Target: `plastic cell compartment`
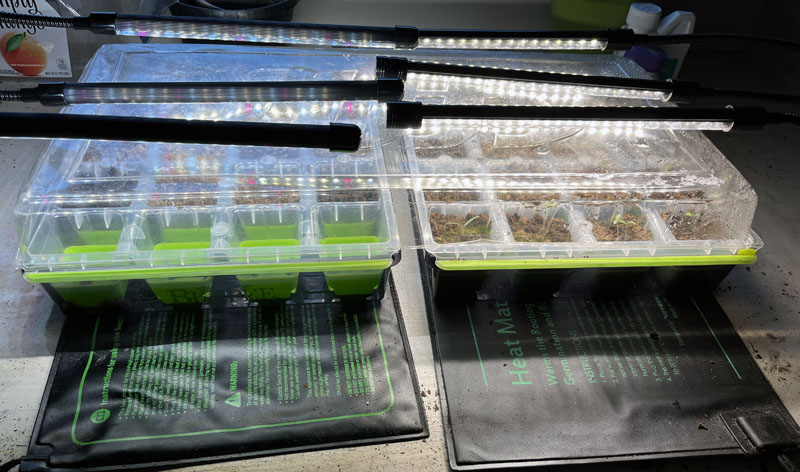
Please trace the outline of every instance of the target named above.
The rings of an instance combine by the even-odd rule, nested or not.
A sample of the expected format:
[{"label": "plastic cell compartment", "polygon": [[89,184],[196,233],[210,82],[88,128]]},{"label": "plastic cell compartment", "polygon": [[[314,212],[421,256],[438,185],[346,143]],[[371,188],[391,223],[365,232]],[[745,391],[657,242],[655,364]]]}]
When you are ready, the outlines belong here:
[{"label": "plastic cell compartment", "polygon": [[[17,262],[29,281],[50,284],[63,303],[79,306],[102,306],[123,298],[130,280],[143,280],[157,298],[167,304],[202,303],[209,297],[216,276],[235,276],[243,292],[253,300],[286,299],[297,291],[300,273],[323,273],[329,289],[339,296],[366,296],[374,294],[400,247],[381,146],[376,141],[377,102],[238,103],[169,105],[84,105],[68,108],[66,112],[320,124],[336,120],[357,123],[363,128],[362,148],[353,153],[336,153],[318,149],[220,146],[52,140],[14,212],[20,246]],[[176,80],[329,80],[343,71],[355,78],[370,60],[362,57],[354,65],[342,67],[340,54],[286,54],[282,51],[268,61],[253,49],[222,46],[209,48],[183,45],[173,55],[147,46],[103,47],[87,68],[81,81]],[[253,79],[253,70],[263,71],[263,78]],[[290,77],[293,71],[304,71],[304,77]]]},{"label": "plastic cell compartment", "polygon": [[[245,253],[238,259],[243,260],[251,259],[255,260],[263,259],[279,263],[294,263],[300,260],[300,247],[304,239],[303,222],[303,207],[295,204],[272,204],[268,205],[253,204],[236,207],[231,210],[233,226],[233,244]],[[253,299],[287,298],[296,291],[299,274],[296,270],[270,273],[254,274],[245,274],[237,276],[243,290]]]}]

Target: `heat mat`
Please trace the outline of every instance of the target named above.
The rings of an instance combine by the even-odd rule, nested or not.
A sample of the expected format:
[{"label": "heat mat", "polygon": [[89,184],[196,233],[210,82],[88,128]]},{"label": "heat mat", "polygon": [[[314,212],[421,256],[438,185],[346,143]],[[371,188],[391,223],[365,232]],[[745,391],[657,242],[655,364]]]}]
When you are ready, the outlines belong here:
[{"label": "heat mat", "polygon": [[[433,298],[431,274],[436,273],[429,260],[425,278],[432,327],[450,463],[454,469],[467,469],[564,464],[719,455],[750,455],[795,450],[800,442],[797,426],[765,378],[711,294],[664,294],[650,277],[627,294],[616,296],[579,295],[582,290],[589,292],[584,270],[572,273],[556,296],[535,296],[532,291],[513,290],[515,273],[476,274],[486,280],[478,290],[462,289],[459,297],[451,291],[442,295],[442,273],[437,276],[438,297]],[[448,274],[465,287],[466,274]]]},{"label": "heat mat", "polygon": [[393,289],[381,302],[297,304],[116,313],[69,318],[61,338],[27,457],[23,461],[22,470],[155,468],[298,451],[427,437],[427,428],[419,399],[400,312]]}]

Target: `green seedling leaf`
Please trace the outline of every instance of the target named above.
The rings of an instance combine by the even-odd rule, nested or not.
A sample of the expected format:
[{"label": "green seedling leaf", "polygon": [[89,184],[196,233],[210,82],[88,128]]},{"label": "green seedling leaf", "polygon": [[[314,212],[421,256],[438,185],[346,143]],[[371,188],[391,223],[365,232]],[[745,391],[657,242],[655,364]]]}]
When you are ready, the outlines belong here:
[{"label": "green seedling leaf", "polygon": [[465,222],[463,226],[466,228],[467,226],[480,217],[480,215],[476,215]]},{"label": "green seedling leaf", "polygon": [[5,51],[6,54],[12,52],[20,47],[26,36],[26,33],[20,33],[14,35],[7,41]]},{"label": "green seedling leaf", "polygon": [[619,214],[615,215],[612,221],[612,224],[618,224],[621,222],[625,223],[624,222],[622,219],[622,215]]}]

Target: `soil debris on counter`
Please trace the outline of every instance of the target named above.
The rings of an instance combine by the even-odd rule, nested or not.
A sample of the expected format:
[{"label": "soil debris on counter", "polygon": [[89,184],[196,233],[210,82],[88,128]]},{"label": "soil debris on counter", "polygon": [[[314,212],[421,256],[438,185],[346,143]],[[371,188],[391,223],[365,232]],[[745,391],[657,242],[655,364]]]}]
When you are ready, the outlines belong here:
[{"label": "soil debris on counter", "polygon": [[464,217],[452,215],[445,215],[433,212],[429,218],[433,238],[436,243],[444,244],[473,241],[489,238],[491,227],[488,215],[482,214],[469,213]]}]

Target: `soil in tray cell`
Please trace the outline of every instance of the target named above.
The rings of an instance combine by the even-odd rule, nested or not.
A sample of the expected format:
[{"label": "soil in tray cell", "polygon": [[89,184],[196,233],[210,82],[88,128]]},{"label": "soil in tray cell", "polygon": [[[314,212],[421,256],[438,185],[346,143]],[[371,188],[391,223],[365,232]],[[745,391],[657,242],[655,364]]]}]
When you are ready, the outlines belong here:
[{"label": "soil in tray cell", "polygon": [[527,202],[535,202],[558,201],[560,197],[559,193],[537,192],[497,192],[497,199],[504,201]]},{"label": "soil in tray cell", "polygon": [[220,180],[216,177],[208,176],[171,176],[156,179],[156,188],[152,197],[148,202],[148,207],[173,207],[196,206],[208,206],[217,204],[217,197],[212,195],[218,190],[215,184]]},{"label": "soil in tray cell", "polygon": [[424,197],[426,201],[433,202],[454,202],[477,201],[479,200],[480,196],[479,192],[467,191],[432,190],[424,190]]},{"label": "soil in tray cell", "polygon": [[169,184],[217,184],[219,181],[219,177],[213,176],[170,176],[166,177],[159,177],[155,179],[155,183],[160,185]]},{"label": "soil in tray cell", "polygon": [[601,202],[616,201],[624,201],[637,200],[641,199],[641,194],[638,192],[576,192],[574,195],[577,200],[584,202],[592,202],[597,201]]},{"label": "soil in tray cell", "polygon": [[279,189],[268,189],[249,186],[239,186],[236,193],[233,198],[235,204],[240,205],[269,204],[291,204],[300,202],[300,194],[296,191],[290,191]]},{"label": "soil in tray cell", "polygon": [[482,214],[469,213],[463,217],[454,215],[450,216],[434,212],[430,214],[429,222],[430,221],[433,238],[436,243],[443,244],[473,241],[489,238],[491,227],[488,215]]},{"label": "soil in tray cell", "polygon": [[107,181],[92,183],[83,183],[73,184],[66,188],[62,195],[68,199],[58,204],[60,208],[68,209],[89,208],[120,208],[129,207],[132,202],[128,199],[121,199],[120,197],[129,197],[128,194],[136,189],[137,181],[125,180],[127,181]]},{"label": "soil in tray cell", "polygon": [[649,194],[649,199],[654,200],[701,200],[705,199],[705,192],[701,190],[685,190],[687,191],[665,192],[653,192]]},{"label": "soil in tray cell", "polygon": [[530,158],[541,157],[540,153],[536,153],[531,147],[503,147],[495,146],[493,140],[489,139],[481,139],[480,142],[482,153],[485,158],[496,159],[525,158]]},{"label": "soil in tray cell", "polygon": [[551,217],[546,220],[542,215],[536,214],[529,218],[518,214],[512,214],[507,217],[515,241],[520,242],[567,242],[572,241],[572,237],[564,220],[560,218]]},{"label": "soil in tray cell", "polygon": [[593,234],[598,241],[649,241],[654,239],[647,227],[647,220],[645,216],[637,216],[627,213],[623,215],[616,213],[611,220],[605,220],[589,219],[593,225]]},{"label": "soil in tray cell", "polygon": [[712,240],[721,238],[722,229],[718,220],[704,218],[703,213],[696,213],[688,212],[681,214],[671,214],[665,212],[662,216],[668,227],[676,239],[681,240]]},{"label": "soil in tray cell", "polygon": [[434,159],[445,155],[457,159],[467,157],[467,152],[465,146],[457,141],[463,140],[463,137],[444,139],[440,139],[436,137],[418,137],[413,140],[416,157],[424,159]]},{"label": "soil in tray cell", "polygon": [[95,208],[125,208],[130,206],[131,201],[127,200],[123,201],[117,200],[100,200],[96,201],[84,201],[64,202],[59,204],[59,207],[63,209],[72,209]]},{"label": "soil in tray cell", "polygon": [[374,189],[358,189],[356,190],[320,190],[317,196],[318,202],[328,203],[333,202],[339,203],[344,202],[359,202],[378,201],[380,197],[379,192]]},{"label": "soil in tray cell", "polygon": [[83,162],[96,162],[108,157],[112,157],[118,161],[134,161],[143,159],[146,155],[148,150],[148,144],[141,143],[119,142],[106,142],[104,143],[92,142],[86,151],[82,159]]},{"label": "soil in tray cell", "polygon": [[535,158],[525,160],[519,160],[500,166],[492,166],[491,173],[496,174],[539,174],[548,173],[551,171],[551,167],[541,159]]},{"label": "soil in tray cell", "polygon": [[175,198],[177,197],[165,198],[154,198],[148,201],[148,207],[174,207],[197,206],[211,206],[217,204],[217,198],[213,197],[202,197],[196,196],[198,197]]},{"label": "soil in tray cell", "polygon": [[434,159],[443,156],[449,156],[457,159],[466,157],[466,151],[464,146],[460,145],[446,148],[415,148],[415,151],[417,158],[428,159]]}]

